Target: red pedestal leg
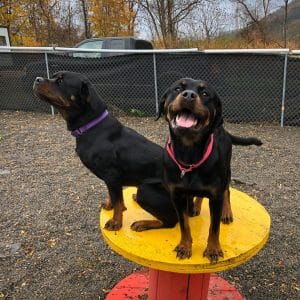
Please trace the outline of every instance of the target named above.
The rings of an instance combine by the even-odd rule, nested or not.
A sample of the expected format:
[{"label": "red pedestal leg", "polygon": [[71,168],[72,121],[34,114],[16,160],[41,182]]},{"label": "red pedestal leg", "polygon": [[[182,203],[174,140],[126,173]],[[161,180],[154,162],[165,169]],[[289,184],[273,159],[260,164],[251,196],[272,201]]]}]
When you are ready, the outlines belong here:
[{"label": "red pedestal leg", "polygon": [[151,269],[149,271],[149,300],[159,300],[164,299],[181,300],[185,299],[196,300],[207,300],[210,275],[209,273],[197,274],[187,274],[175,273]]},{"label": "red pedestal leg", "polygon": [[205,300],[244,300],[243,296],[231,285],[226,281],[215,274],[208,274],[204,273],[200,274],[183,274],[161,271],[150,269],[134,273],[121,280],[111,291],[107,296],[105,300],[188,300]]}]

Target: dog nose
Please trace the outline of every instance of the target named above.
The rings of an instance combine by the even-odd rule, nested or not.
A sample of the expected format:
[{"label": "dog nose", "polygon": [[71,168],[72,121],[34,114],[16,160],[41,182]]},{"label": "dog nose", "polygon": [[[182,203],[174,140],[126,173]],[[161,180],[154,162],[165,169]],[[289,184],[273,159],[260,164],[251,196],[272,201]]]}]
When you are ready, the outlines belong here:
[{"label": "dog nose", "polygon": [[42,77],[36,77],[35,82],[36,83],[40,83],[44,81],[44,78]]},{"label": "dog nose", "polygon": [[184,100],[189,101],[194,101],[196,99],[197,95],[194,91],[190,90],[186,90],[181,93],[181,94],[184,99]]}]

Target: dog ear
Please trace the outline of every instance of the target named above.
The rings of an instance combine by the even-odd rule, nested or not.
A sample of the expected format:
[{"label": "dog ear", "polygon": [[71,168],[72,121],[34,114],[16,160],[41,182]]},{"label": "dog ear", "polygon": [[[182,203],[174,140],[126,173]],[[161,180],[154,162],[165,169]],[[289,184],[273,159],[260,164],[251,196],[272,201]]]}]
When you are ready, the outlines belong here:
[{"label": "dog ear", "polygon": [[84,98],[86,100],[89,95],[89,82],[86,80],[84,80],[83,82],[82,80],[81,91],[80,90],[82,98]]},{"label": "dog ear", "polygon": [[165,91],[161,98],[159,103],[157,115],[155,119],[156,122],[161,116],[164,112],[164,108],[167,96],[169,92],[169,89]]},{"label": "dog ear", "polygon": [[82,83],[81,89],[81,93],[82,97],[86,103],[90,104],[91,108],[95,111],[102,111],[107,108],[103,101],[102,101],[92,85],[88,80],[84,80]]},{"label": "dog ear", "polygon": [[222,107],[222,103],[218,95],[216,93],[214,98],[215,104],[215,113],[213,122],[211,128],[213,130],[222,125],[223,123]]}]

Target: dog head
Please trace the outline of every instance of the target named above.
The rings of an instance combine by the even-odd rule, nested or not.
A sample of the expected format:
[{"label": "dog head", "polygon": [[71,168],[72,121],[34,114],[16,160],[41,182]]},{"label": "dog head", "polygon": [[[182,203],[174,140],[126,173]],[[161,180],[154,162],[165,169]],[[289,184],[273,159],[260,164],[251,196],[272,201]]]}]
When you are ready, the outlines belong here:
[{"label": "dog head", "polygon": [[200,80],[194,80],[189,78],[185,78],[177,81],[168,88],[161,99],[158,118],[159,118],[162,113],[169,124],[171,133],[181,138],[184,144],[190,144],[198,141],[204,134],[211,133],[219,126],[222,124],[222,107],[221,102],[215,91],[207,82]]},{"label": "dog head", "polygon": [[42,100],[52,105],[59,110],[63,117],[67,119],[70,115],[74,114],[83,113],[92,110],[96,112],[105,110],[106,106],[100,99],[89,80],[84,75],[77,73],[65,71],[62,71],[55,73],[51,79],[47,79],[42,77],[37,77],[34,83],[33,88],[34,94]]}]

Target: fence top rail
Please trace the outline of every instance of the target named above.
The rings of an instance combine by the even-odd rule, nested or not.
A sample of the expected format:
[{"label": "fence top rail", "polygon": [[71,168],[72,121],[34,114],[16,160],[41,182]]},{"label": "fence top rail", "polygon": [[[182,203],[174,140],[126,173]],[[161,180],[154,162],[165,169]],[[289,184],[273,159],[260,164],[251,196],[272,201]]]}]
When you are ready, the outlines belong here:
[{"label": "fence top rail", "polygon": [[36,52],[40,53],[49,52],[77,52],[100,53],[154,53],[171,53],[194,52],[198,52],[197,48],[175,49],[152,49],[154,50],[146,49],[138,49],[140,50],[134,49],[89,49],[75,48],[53,47],[14,47],[16,46],[10,47],[9,47],[4,46],[0,47],[0,52],[32,52],[36,53]]},{"label": "fence top rail", "polygon": [[146,49],[139,49],[141,50],[133,49],[86,49],[76,48],[54,47],[33,47],[11,46],[12,47],[4,46],[0,46],[0,53],[7,52],[40,53],[63,52],[73,52],[106,53],[153,53],[151,54],[159,53],[176,53],[193,52],[197,52],[211,54],[242,54],[240,53],[249,54],[300,54],[300,50],[291,50],[287,48],[261,49],[206,49],[200,50],[196,48],[172,49],[152,49],[154,50]]},{"label": "fence top rail", "polygon": [[216,54],[228,54],[232,53],[232,54],[236,53],[238,54],[242,53],[249,54],[261,54],[259,53],[266,54],[287,54],[291,51],[287,48],[276,48],[272,49],[205,49],[201,51],[205,53]]}]

